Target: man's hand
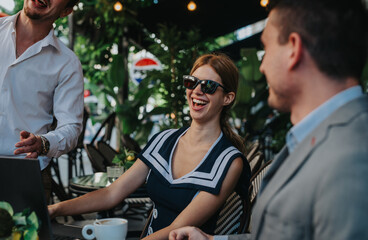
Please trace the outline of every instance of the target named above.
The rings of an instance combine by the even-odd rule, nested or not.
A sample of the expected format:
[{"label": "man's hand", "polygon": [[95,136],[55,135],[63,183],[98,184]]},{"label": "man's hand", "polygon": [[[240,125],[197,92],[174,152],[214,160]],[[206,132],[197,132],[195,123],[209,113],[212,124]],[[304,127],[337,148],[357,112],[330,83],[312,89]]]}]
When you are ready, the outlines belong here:
[{"label": "man's hand", "polygon": [[16,143],[15,145],[18,149],[15,150],[14,153],[16,155],[24,153],[28,153],[27,154],[26,158],[37,158],[40,153],[42,150],[42,141],[40,137],[26,131],[21,131],[20,134],[20,142]]},{"label": "man's hand", "polygon": [[169,236],[169,240],[213,240],[213,236],[207,234],[203,232],[199,229],[195,227],[181,227],[183,228],[176,229],[170,232]]}]

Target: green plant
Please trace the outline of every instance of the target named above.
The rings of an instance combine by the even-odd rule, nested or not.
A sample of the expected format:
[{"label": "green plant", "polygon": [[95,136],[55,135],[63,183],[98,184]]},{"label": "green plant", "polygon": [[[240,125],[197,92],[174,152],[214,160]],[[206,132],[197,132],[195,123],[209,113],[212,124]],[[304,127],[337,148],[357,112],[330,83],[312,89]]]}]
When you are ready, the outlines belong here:
[{"label": "green plant", "polygon": [[163,129],[168,128],[178,128],[189,123],[190,118],[189,117],[188,111],[184,111],[187,105],[185,93],[185,89],[182,83],[182,75],[188,75],[196,58],[202,54],[208,52],[208,47],[212,40],[204,41],[201,38],[199,29],[193,29],[189,31],[182,31],[176,26],[160,24],[158,28],[157,38],[160,39],[160,43],[152,43],[149,48],[150,52],[154,54],[159,59],[163,66],[162,71],[151,71],[147,73],[147,80],[155,85],[155,98],[161,101],[160,105],[165,110],[164,114],[166,118],[160,127]]},{"label": "green plant", "polygon": [[12,206],[8,202],[2,201],[0,203],[0,238],[5,238],[10,237],[12,233],[15,234],[20,235],[20,239],[27,240],[33,240],[38,239],[37,231],[39,227],[38,219],[36,213],[28,208],[18,213],[14,213]]},{"label": "green plant", "polygon": [[134,163],[136,159],[136,152],[132,150],[128,150],[127,148],[123,147],[121,152],[115,156],[113,160],[112,159],[112,163],[118,166],[123,166],[125,170],[129,169]]}]

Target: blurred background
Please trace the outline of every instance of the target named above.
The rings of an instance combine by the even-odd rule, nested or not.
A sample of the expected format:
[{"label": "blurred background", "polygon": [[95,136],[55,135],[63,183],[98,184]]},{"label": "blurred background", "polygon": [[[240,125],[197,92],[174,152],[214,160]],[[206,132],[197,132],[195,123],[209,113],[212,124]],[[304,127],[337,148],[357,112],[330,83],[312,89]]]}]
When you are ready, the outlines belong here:
[{"label": "blurred background", "polygon": [[[182,75],[188,74],[195,59],[201,54],[214,51],[226,53],[234,60],[239,69],[240,79],[236,103],[231,112],[230,120],[235,131],[243,137],[247,147],[257,141],[268,160],[283,146],[285,133],[291,127],[288,114],[279,113],[269,108],[267,104],[268,91],[265,77],[258,71],[264,53],[259,39],[267,20],[267,0],[228,1],[198,0],[81,0],[74,8],[74,13],[55,22],[55,34],[76,53],[82,63],[85,79],[85,106],[88,117],[83,137],[83,144],[95,143],[105,135],[104,122],[111,114],[117,115],[107,142],[118,152],[126,145],[139,150],[145,145],[152,134],[164,129],[181,127],[190,123],[188,108],[185,97],[185,90],[182,84]],[[22,8],[23,0],[1,0],[0,7],[2,14],[15,14]],[[366,91],[368,72],[367,66],[362,77],[362,85]]]}]

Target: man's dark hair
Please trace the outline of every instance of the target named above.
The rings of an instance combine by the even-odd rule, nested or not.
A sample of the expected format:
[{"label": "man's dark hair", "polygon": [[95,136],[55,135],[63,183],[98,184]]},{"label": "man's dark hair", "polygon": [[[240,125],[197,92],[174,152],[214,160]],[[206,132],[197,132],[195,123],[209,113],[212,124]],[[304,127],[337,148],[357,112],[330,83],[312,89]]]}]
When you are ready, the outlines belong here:
[{"label": "man's dark hair", "polygon": [[331,77],[339,79],[347,77],[354,77],[359,79],[367,59],[367,12],[365,7],[361,0],[351,0],[347,1],[337,0],[271,0],[269,6],[270,10],[274,9],[278,12],[277,19],[280,31],[279,44],[287,43],[290,33],[295,32],[301,36],[304,45],[316,63],[320,71]]}]

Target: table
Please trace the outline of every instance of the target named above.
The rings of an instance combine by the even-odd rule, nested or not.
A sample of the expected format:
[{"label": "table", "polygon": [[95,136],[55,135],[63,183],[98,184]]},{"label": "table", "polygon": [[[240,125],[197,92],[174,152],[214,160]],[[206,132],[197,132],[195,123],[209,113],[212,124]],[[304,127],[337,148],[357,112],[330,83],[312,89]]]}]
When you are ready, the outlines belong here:
[{"label": "table", "polygon": [[[82,195],[92,191],[98,190],[98,189],[106,187],[111,184],[108,181],[108,180],[106,172],[96,172],[96,173],[88,175],[82,176],[78,176],[74,177],[69,180],[69,190],[70,192],[78,195]],[[144,198],[148,197],[146,185],[143,185],[130,195],[129,194],[129,198]]]},{"label": "table", "polygon": [[[143,185],[125,199],[123,205],[124,205],[122,214],[124,218],[128,218],[130,222],[127,239],[135,239],[130,237],[139,236],[145,224],[144,224],[152,208],[152,203],[148,195],[146,185]],[[97,190],[106,187],[110,185],[106,172],[98,172],[88,175],[82,176],[78,176],[74,177],[69,180],[69,192],[78,195],[83,195],[89,192]],[[99,213],[102,218],[107,217],[114,217],[114,213],[110,211],[104,211]]]},{"label": "table", "polygon": [[98,189],[106,187],[110,184],[108,181],[107,174],[104,172],[96,172],[96,173],[88,175],[78,177],[78,176],[74,177],[69,180],[69,190],[70,192],[78,195],[82,195],[92,191],[98,190]]}]

